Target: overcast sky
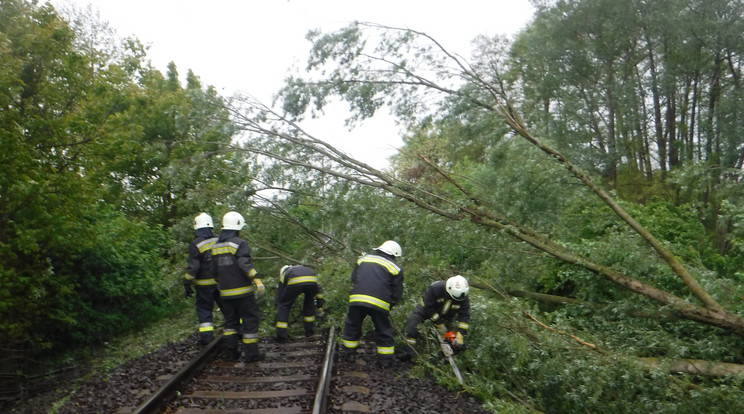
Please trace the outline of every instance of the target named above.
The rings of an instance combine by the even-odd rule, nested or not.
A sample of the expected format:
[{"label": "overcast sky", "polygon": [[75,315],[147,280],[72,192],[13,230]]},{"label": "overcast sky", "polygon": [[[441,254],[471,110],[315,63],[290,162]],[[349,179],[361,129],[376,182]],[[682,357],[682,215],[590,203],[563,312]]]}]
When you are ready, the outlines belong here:
[{"label": "overcast sky", "polygon": [[[182,79],[190,68],[207,85],[212,85],[226,97],[238,91],[251,95],[267,105],[291,70],[303,67],[311,44],[304,37],[309,30],[318,29],[326,33],[343,27],[356,20],[414,29],[430,34],[446,48],[468,58],[471,53],[470,42],[478,35],[512,35],[525,26],[531,18],[533,10],[528,0],[462,0],[458,1],[426,0],[379,0],[373,1],[347,0],[49,0],[55,7],[62,8],[69,2],[83,9],[88,5],[122,37],[132,35],[149,47],[148,56],[154,66],[165,73],[168,62],[174,61]],[[343,128],[343,114],[328,114],[323,121],[304,124],[309,132],[365,162],[381,168],[387,164],[386,159],[402,143],[392,122],[384,116],[366,122],[351,134]]]}]

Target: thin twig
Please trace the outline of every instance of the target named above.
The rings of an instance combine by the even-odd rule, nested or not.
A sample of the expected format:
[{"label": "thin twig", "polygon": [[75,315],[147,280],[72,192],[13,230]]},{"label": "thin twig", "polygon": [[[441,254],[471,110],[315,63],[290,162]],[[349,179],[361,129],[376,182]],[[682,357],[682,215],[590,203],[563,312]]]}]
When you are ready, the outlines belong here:
[{"label": "thin twig", "polygon": [[523,313],[541,326],[551,331],[564,335],[568,336],[575,340],[581,344],[595,350],[599,350],[599,348],[594,344],[589,343],[575,336],[548,326],[540,321],[527,311]]}]

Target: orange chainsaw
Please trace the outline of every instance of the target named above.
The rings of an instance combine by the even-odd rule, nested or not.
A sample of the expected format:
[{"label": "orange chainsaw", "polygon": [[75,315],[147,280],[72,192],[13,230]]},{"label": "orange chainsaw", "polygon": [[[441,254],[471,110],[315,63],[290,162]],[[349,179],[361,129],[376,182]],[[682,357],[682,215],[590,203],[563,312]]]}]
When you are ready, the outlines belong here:
[{"label": "orange chainsaw", "polygon": [[450,331],[445,333],[439,337],[443,353],[447,358],[459,383],[462,384],[464,383],[462,376],[454,360],[453,355],[454,354],[452,344],[456,336],[455,333]]}]

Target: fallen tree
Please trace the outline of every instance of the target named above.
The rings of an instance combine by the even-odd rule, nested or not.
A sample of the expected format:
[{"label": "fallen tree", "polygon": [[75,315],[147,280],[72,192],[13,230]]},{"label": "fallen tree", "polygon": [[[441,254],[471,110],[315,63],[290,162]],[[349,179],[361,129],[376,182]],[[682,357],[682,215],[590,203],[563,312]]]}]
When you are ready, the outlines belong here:
[{"label": "fallen tree", "polygon": [[[423,209],[454,221],[468,221],[509,235],[561,261],[579,266],[605,278],[623,288],[651,299],[683,318],[725,329],[744,338],[744,319],[708,299],[710,295],[694,280],[675,258],[665,257],[678,276],[683,279],[694,295],[702,301],[703,305],[695,304],[608,266],[603,265],[572,251],[542,234],[484,207],[485,203],[466,191],[464,187],[437,165],[429,164],[455,186],[467,197],[467,201],[456,199],[446,194],[435,194],[426,189],[419,188],[353,158],[304,130],[299,124],[249,97],[243,97],[239,104],[228,108],[243,131],[263,139],[241,145],[229,146],[229,150],[245,151],[265,156],[291,166],[310,169],[341,179],[384,190],[391,194],[406,200]],[[325,163],[317,163],[310,159],[288,155],[283,151],[272,151],[271,141],[291,144],[309,153],[321,156]],[[604,201],[611,202],[624,218],[648,235],[643,240],[654,240],[647,231],[606,194],[601,192]],[[663,253],[667,251],[656,241]]]},{"label": "fallen tree", "polygon": [[679,373],[717,377],[723,377],[731,375],[738,375],[744,373],[744,365],[740,364],[710,361],[695,359],[665,360],[658,358],[648,357],[638,358],[638,360],[641,364],[649,368],[654,369],[664,370],[671,373]]}]

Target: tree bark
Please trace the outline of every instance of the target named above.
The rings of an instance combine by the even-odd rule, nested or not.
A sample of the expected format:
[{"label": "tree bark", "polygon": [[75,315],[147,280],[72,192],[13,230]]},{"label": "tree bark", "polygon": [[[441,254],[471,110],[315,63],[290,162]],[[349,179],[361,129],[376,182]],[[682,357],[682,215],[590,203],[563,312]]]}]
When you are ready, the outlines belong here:
[{"label": "tree bark", "polygon": [[644,366],[651,369],[659,369],[667,371],[671,373],[681,373],[717,377],[723,377],[731,375],[738,375],[744,373],[744,365],[740,364],[729,363],[694,359],[686,359],[665,361],[661,359],[653,357],[642,357],[637,360]]}]

